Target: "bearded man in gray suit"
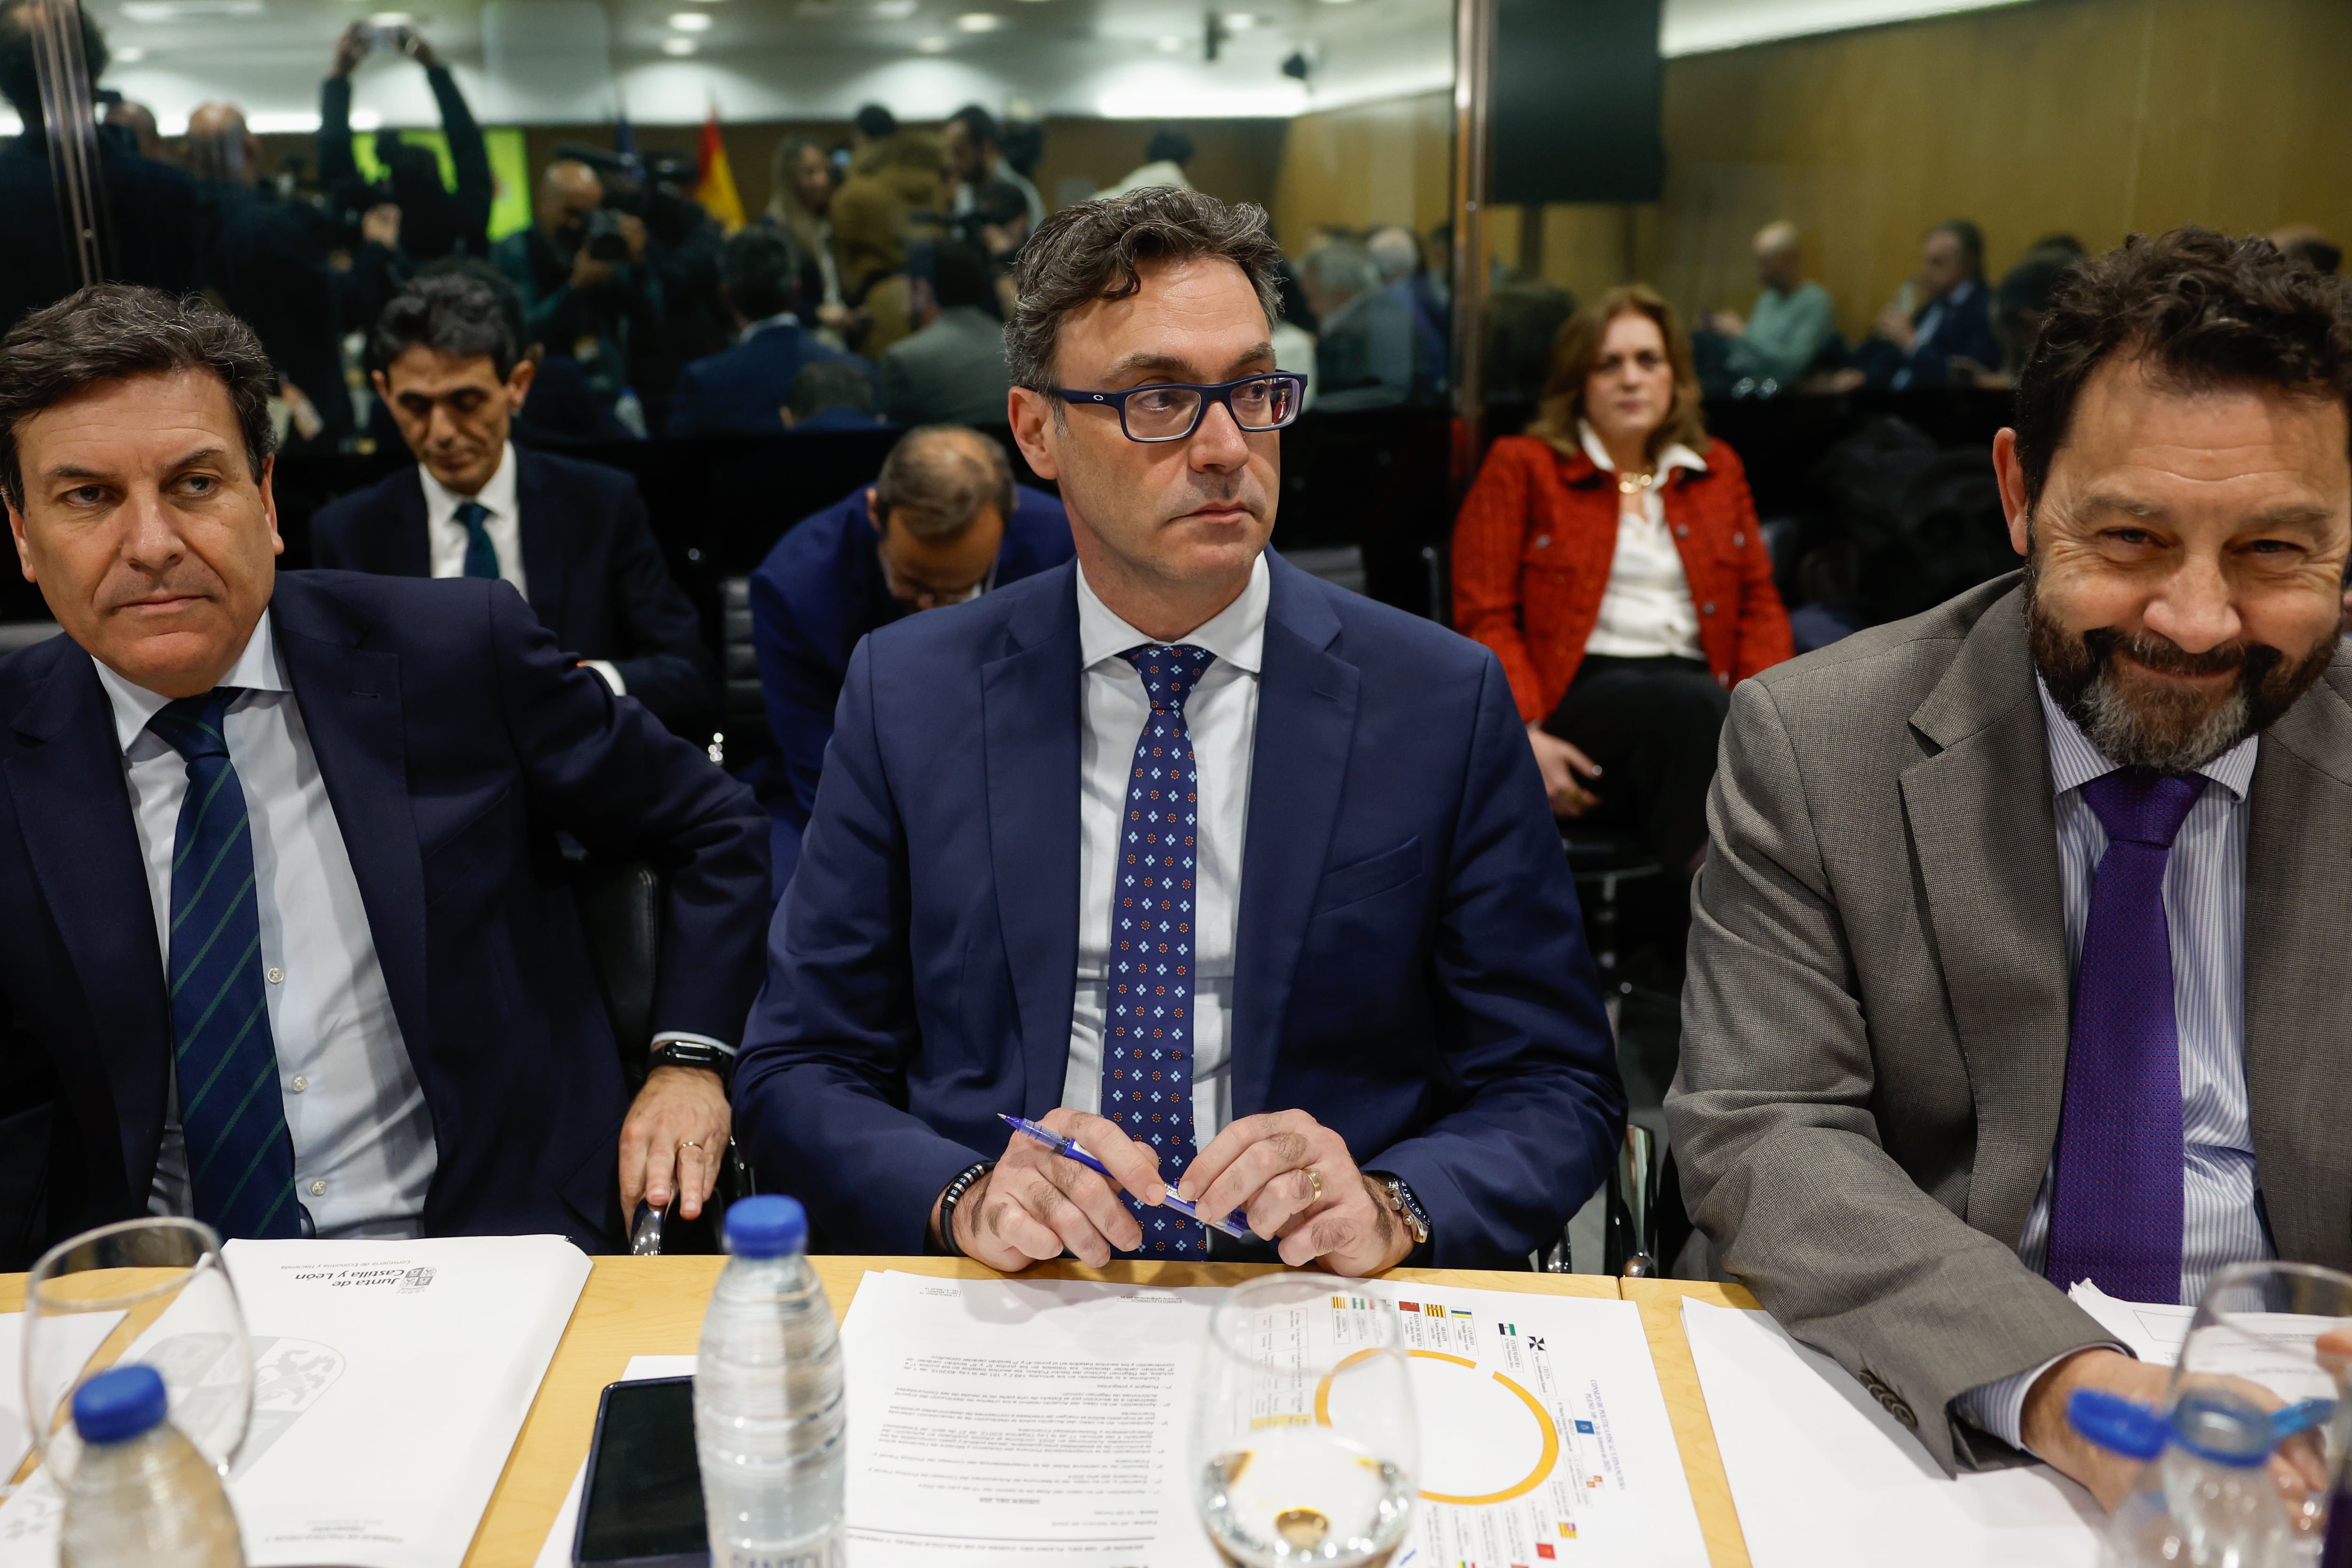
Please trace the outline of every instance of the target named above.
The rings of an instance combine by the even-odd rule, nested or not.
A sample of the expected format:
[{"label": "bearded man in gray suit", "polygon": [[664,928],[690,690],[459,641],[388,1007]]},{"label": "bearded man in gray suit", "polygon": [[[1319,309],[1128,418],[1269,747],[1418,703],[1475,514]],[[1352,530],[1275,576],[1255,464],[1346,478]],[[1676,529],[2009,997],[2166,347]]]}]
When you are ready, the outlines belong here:
[{"label": "bearded man in gray suit", "polygon": [[2344,950],[2352,913],[2352,676],[2331,668],[2352,531],[2352,299],[2340,282],[2291,265],[2265,242],[2185,228],[2082,264],[2063,286],[2019,381],[2016,424],[1993,448],[2012,542],[2027,566],[1912,620],[1871,630],[1743,683],[1734,693],[1710,807],[1712,844],[1696,891],[1681,1068],[1666,1106],[1688,1204],[1721,1271],[1743,1280],[1790,1332],[1835,1356],[1948,1468],[2039,1456],[2115,1505],[2134,1467],[2085,1445],[2065,1424],[2066,1396],[2086,1385],[2159,1403],[2167,1373],[2132,1360],[2063,1290],[2079,1279],[2126,1298],[2192,1303],[2217,1268],[2270,1256],[2352,1268],[2352,1045],[2344,1022]]}]

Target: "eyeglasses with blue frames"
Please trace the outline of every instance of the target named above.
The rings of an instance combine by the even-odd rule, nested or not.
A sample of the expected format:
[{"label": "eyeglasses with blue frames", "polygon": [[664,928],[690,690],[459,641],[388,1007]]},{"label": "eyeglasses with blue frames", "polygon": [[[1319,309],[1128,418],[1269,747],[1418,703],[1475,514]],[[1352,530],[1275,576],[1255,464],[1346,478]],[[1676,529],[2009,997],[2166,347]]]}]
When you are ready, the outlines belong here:
[{"label": "eyeglasses with blue frames", "polygon": [[1055,388],[1052,395],[1076,406],[1110,406],[1118,412],[1123,434],[1133,442],[1152,443],[1177,441],[1190,437],[1198,428],[1212,404],[1223,404],[1239,429],[1254,433],[1279,429],[1295,422],[1303,405],[1305,378],[1294,373],[1275,372],[1213,384],[1156,383],[1119,392]]}]

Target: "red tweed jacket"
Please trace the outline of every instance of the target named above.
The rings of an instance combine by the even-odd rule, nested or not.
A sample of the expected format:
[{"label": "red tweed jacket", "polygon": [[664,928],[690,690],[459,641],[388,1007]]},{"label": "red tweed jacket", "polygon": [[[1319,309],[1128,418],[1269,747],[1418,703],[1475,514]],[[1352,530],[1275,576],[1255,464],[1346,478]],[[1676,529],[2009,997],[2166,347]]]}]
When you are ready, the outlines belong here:
[{"label": "red tweed jacket", "polygon": [[[1462,508],[1452,540],[1456,629],[1493,648],[1501,659],[1523,720],[1534,721],[1550,713],[1569,689],[1598,617],[1617,544],[1619,496],[1612,478],[1581,452],[1564,458],[1540,439],[1517,436],[1495,442]],[[1699,616],[1700,641],[1706,662],[1725,689],[1792,656],[1791,634],[1739,458],[1719,439],[1705,451],[1706,472],[1672,468],[1662,499]]]}]

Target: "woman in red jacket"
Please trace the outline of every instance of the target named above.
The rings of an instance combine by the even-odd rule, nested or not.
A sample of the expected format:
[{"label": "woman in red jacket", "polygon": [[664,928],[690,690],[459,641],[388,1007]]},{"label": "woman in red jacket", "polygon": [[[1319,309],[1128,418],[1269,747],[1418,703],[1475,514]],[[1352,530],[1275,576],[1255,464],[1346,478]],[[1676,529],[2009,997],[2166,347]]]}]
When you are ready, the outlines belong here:
[{"label": "woman in red jacket", "polygon": [[1453,539],[1456,626],[1500,656],[1556,814],[1641,833],[1669,866],[1695,870],[1706,848],[1705,801],[1731,685],[1791,655],[1791,636],[1738,458],[1706,435],[1689,343],[1666,300],[1645,284],[1611,289],[1571,319],[1559,333],[1544,401],[1527,435],[1496,441],[1462,510]]}]

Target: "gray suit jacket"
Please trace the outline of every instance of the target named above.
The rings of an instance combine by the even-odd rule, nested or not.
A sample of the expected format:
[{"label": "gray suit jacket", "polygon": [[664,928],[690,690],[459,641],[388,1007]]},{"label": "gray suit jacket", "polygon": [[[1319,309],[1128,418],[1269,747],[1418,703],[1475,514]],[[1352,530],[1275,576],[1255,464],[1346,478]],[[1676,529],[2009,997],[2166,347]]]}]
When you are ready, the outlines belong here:
[{"label": "gray suit jacket", "polygon": [[[2011,1451],[1947,1413],[1953,1396],[2106,1338],[2091,1318],[2018,1262],[2014,1249],[2054,1148],[2065,1079],[2071,991],[2045,731],[2025,638],[2022,590],[2012,574],[1911,620],[1868,630],[1736,688],[1709,807],[1712,844],[1696,898],[1680,1070],[1665,1104],[1686,1200],[1723,1269],[1745,1282],[1784,1326],[1854,1373],[1946,1467],[2003,1462]],[[2341,662],[2263,737],[2252,787],[2245,911],[2244,1052],[2258,1177],[2272,1232],[2283,1258],[2352,1268],[2352,1050],[2344,1021],[2344,952],[2352,930],[2352,675]]]},{"label": "gray suit jacket", "polygon": [[908,426],[945,422],[985,426],[1006,424],[1010,376],[1004,358],[1003,325],[978,306],[954,306],[942,310],[929,326],[886,349],[877,361],[877,384],[885,414],[893,423]]}]

